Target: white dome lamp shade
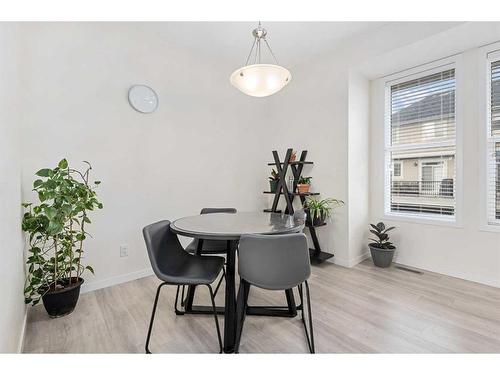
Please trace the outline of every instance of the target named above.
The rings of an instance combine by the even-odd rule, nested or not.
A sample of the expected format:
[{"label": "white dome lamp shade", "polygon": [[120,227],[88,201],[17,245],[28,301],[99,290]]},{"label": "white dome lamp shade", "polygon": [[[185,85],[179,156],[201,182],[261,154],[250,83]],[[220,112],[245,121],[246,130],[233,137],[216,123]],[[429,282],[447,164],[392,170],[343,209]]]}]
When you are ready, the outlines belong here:
[{"label": "white dome lamp shade", "polygon": [[[252,33],[255,39],[245,64],[246,65],[233,72],[230,78],[231,84],[247,95],[255,97],[266,97],[275,94],[288,84],[291,79],[291,74],[289,70],[279,65],[266,39],[267,31],[261,27],[260,22],[258,28],[254,29]],[[266,45],[274,60],[275,64],[265,64],[261,63],[261,44],[262,40]],[[247,65],[253,56],[254,64]]]}]

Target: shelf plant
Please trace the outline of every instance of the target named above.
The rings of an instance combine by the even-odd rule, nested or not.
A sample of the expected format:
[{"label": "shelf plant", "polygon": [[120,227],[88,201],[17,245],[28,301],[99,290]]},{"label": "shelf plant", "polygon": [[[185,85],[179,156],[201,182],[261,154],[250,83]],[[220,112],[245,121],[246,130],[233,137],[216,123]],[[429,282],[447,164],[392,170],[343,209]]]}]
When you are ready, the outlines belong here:
[{"label": "shelf plant", "polygon": [[42,169],[35,173],[38,178],[33,182],[33,191],[37,193],[39,204],[23,203],[25,211],[22,221],[22,229],[27,235],[29,243],[27,262],[27,276],[25,288],[25,303],[35,305],[42,299],[45,307],[50,316],[56,317],[68,314],[75,308],[78,298],[83,275],[85,271],[94,272],[91,266],[83,264],[82,257],[84,250],[84,243],[89,234],[86,229],[86,225],[92,223],[89,216],[92,211],[104,207],[98,199],[95,189],[101,181],[90,182],[90,172],[92,168],[89,162],[85,162],[86,168],[82,171],[71,168],[65,158],[58,163],[57,167]]},{"label": "shelf plant", "polygon": [[370,238],[370,240],[374,242],[369,243],[369,246],[373,261],[376,266],[385,268],[390,266],[393,258],[396,247],[390,242],[390,238],[388,232],[396,228],[394,227],[386,227],[383,222],[380,222],[376,224],[370,224],[370,232],[377,238]]},{"label": "shelf plant", "polygon": [[271,170],[271,175],[269,176],[270,190],[273,194],[274,193],[276,192],[279,179],[279,175],[277,171],[274,169]]},{"label": "shelf plant", "polygon": [[303,177],[301,176],[298,181],[297,186],[298,191],[300,194],[304,194],[308,193],[310,189],[310,185],[312,180],[312,177]]},{"label": "shelf plant", "polygon": [[304,204],[304,208],[306,213],[306,221],[308,224],[316,226],[324,224],[327,218],[331,218],[334,208],[339,207],[344,205],[344,202],[341,200],[330,198],[322,199],[322,200],[312,197],[307,197]]}]

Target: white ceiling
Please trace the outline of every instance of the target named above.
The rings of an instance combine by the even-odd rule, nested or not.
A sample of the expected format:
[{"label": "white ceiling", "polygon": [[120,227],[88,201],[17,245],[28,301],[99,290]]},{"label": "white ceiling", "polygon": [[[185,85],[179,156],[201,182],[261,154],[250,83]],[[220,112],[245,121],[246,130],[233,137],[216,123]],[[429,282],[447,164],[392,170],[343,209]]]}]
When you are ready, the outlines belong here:
[{"label": "white ceiling", "polygon": [[[253,42],[252,30],[257,26],[258,22],[160,22],[140,24],[140,27],[156,33],[164,42],[177,47],[195,51],[196,55],[201,58],[232,64],[235,68],[244,64]],[[306,59],[334,49],[347,40],[360,34],[372,32],[386,24],[382,22],[262,22],[262,26],[268,30],[268,41],[280,64],[289,67],[299,64]],[[265,59],[271,61],[271,57],[266,51]]]}]

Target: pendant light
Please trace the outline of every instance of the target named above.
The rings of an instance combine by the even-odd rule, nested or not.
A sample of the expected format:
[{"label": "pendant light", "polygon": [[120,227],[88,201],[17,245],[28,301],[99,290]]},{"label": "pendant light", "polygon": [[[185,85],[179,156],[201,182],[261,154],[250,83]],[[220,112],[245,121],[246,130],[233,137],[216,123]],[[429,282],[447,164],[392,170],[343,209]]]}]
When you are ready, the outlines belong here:
[{"label": "pendant light", "polygon": [[[267,33],[266,29],[262,28],[260,22],[258,27],[253,30],[254,41],[244,66],[234,71],[230,77],[231,84],[247,95],[255,97],[266,97],[274,94],[279,91],[289,83],[291,79],[291,74],[289,70],[279,65],[273,52],[272,51],[266,38]],[[261,63],[261,45],[263,41],[266,45],[275,63],[276,64],[265,64]],[[251,58],[254,62],[249,65]]]}]

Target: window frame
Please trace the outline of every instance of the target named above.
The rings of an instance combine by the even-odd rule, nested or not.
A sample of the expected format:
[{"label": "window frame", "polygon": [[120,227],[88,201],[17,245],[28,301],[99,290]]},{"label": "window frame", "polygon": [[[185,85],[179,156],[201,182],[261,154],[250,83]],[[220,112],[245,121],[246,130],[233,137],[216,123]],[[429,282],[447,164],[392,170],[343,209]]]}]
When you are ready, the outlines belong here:
[{"label": "window frame", "polygon": [[[383,192],[384,196],[383,203],[383,217],[387,220],[395,220],[418,223],[442,225],[456,227],[462,227],[463,197],[463,166],[462,162],[463,120],[462,91],[463,93],[462,53],[451,57],[438,60],[383,77],[381,81],[381,89],[383,89],[384,107],[382,113],[382,120],[384,136],[383,155]],[[446,146],[455,146],[455,208],[453,216],[418,213],[409,213],[391,212],[390,207],[390,181],[388,168],[391,168],[390,154],[389,150],[393,151],[399,148],[391,145],[391,139],[390,116],[386,115],[391,112],[390,103],[390,89],[393,85],[444,71],[449,69],[455,69],[455,142],[450,141],[436,142],[431,143],[433,147]],[[416,149],[428,147],[428,143],[410,145]],[[408,145],[400,148],[406,149]]]},{"label": "window frame", "polygon": [[489,188],[488,181],[489,147],[491,143],[500,142],[500,136],[491,136],[491,102],[490,98],[491,92],[491,62],[500,60],[500,42],[486,46],[480,49],[479,57],[480,75],[479,87],[480,121],[479,144],[479,149],[483,153],[480,159],[481,165],[479,166],[480,176],[479,180],[481,185],[480,191],[482,191],[480,205],[480,230],[495,232],[500,232],[500,220],[496,220],[496,223],[491,223],[488,216],[488,211],[489,199],[488,201]]}]

